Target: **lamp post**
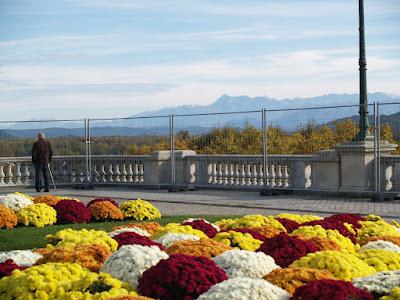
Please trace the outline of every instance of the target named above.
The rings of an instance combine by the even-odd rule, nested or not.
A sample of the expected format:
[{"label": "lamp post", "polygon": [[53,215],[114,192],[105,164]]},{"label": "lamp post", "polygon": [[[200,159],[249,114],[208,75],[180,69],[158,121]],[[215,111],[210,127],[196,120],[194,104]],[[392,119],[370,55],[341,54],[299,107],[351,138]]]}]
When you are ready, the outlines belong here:
[{"label": "lamp post", "polygon": [[355,138],[356,141],[365,141],[367,137],[372,137],[369,131],[368,110],[367,80],[366,67],[365,39],[364,11],[364,0],[359,0],[359,97],[360,95],[359,104],[359,132]]}]

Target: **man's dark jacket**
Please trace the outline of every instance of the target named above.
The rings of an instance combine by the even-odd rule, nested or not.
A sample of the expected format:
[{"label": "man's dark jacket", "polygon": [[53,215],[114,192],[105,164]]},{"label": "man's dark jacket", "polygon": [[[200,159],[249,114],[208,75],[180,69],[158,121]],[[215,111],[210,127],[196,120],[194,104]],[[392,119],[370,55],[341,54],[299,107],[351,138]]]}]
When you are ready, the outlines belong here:
[{"label": "man's dark jacket", "polygon": [[51,160],[53,154],[51,144],[46,140],[39,140],[34,143],[32,150],[32,161],[35,165],[40,164],[47,165]]}]

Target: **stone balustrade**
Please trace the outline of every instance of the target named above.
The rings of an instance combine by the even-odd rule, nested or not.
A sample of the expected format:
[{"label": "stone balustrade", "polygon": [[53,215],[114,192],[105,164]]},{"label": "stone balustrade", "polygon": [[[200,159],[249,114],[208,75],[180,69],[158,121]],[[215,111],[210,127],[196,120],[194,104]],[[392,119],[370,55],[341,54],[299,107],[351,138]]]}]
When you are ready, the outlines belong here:
[{"label": "stone balustrade", "polygon": [[381,181],[381,185],[380,187],[382,191],[390,192],[395,191],[400,192],[400,156],[396,155],[386,155],[381,157],[380,175]]}]

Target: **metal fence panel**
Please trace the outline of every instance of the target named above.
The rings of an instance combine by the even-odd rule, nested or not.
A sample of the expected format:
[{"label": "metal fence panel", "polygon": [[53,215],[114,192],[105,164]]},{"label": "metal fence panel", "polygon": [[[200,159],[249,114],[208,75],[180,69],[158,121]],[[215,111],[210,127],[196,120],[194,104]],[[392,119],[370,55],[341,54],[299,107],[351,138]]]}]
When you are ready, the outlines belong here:
[{"label": "metal fence panel", "polygon": [[78,184],[84,182],[86,169],[85,144],[85,120],[61,120],[39,121],[18,121],[0,122],[0,186],[27,185],[31,184],[34,177],[34,169],[31,163],[31,150],[39,132],[45,133],[47,139],[51,142],[53,150],[53,159],[51,165],[52,171],[56,184]]}]

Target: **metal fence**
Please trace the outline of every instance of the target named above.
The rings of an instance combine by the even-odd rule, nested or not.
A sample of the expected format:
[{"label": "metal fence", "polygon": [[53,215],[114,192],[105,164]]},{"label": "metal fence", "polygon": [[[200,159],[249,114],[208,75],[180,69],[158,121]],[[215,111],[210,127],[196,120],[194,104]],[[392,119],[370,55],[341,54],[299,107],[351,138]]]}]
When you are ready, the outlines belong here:
[{"label": "metal fence", "polygon": [[400,103],[375,103],[369,106],[369,118],[371,137],[362,145],[348,144],[358,132],[358,105],[351,105],[297,108],[276,110],[266,109],[253,111],[124,118],[68,120],[0,122],[0,186],[29,185],[33,177],[30,161],[30,150],[38,132],[44,131],[51,140],[55,153],[52,168],[57,184],[123,185],[164,187],[168,186],[281,190],[327,190],[383,192],[400,192],[400,152],[397,146],[400,142]]}]

